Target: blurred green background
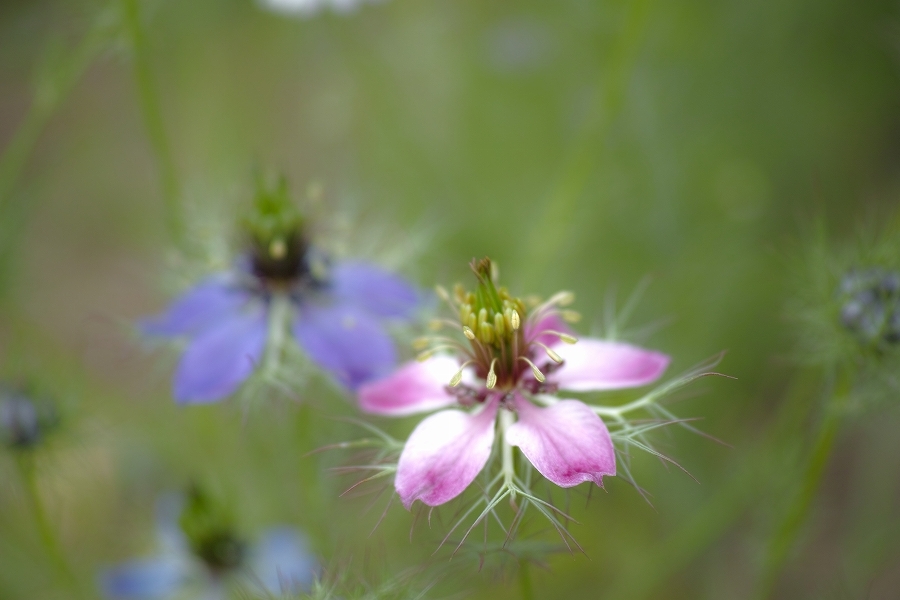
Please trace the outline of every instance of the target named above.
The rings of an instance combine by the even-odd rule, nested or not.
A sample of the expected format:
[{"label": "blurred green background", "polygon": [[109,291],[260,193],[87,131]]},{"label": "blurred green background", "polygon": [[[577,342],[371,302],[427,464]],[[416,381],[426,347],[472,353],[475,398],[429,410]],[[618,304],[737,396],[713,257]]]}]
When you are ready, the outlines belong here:
[{"label": "blurred green background", "polygon": [[[673,375],[725,349],[721,370],[738,379],[702,382],[671,408],[732,447],[676,430],[654,439],[701,483],[644,455],[635,457],[634,476],[652,495],[652,508],[620,477],[587,502],[585,485],[571,494],[574,535],[588,554],[556,552],[531,569],[537,598],[751,598],[757,588],[767,546],[808,448],[822,398],[818,373],[796,365],[794,323],[784,314],[798,278],[792,266],[819,218],[835,240],[852,240],[858,227],[889,219],[896,206],[900,149],[900,13],[895,3],[822,0],[636,2],[589,0],[496,2],[384,0],[341,15],[327,9],[304,19],[275,14],[248,0],[140,1],[144,64],[156,88],[165,142],[171,151],[176,201],[183,209],[192,243],[214,245],[223,208],[250,196],[257,167],[284,172],[299,198],[310,183],[322,184],[328,212],[347,221],[341,241],[349,254],[379,256],[423,287],[466,279],[471,257],[491,255],[511,289],[547,296],[562,288],[576,291],[582,333],[599,332],[612,289],[621,302],[647,275],[652,281],[630,324],[661,324],[643,343],[673,355]],[[128,328],[135,318],[160,310],[182,282],[166,274],[183,266],[166,228],[166,192],[142,113],[133,46],[117,2],[6,0],[0,6],[0,148],[7,149],[0,177],[0,371],[8,382],[33,382],[71,407],[61,433],[39,458],[39,484],[68,560],[88,587],[101,567],[153,552],[152,507],[159,491],[178,489],[193,475],[215,475],[235,497],[248,530],[285,521],[308,530],[324,560],[375,583],[423,564],[444,534],[453,509],[430,528],[420,519],[410,541],[411,516],[396,503],[371,537],[388,495],[366,513],[367,499],[336,499],[353,480],[325,470],[348,462],[346,453],[304,457],[313,448],[361,433],[325,416],[356,413],[321,381],[303,392],[307,405],[272,403],[246,417],[233,405],[177,409],[169,396],[170,353],[149,354]],[[823,481],[773,593],[778,598],[894,598],[900,585],[900,411],[891,404],[845,419]],[[0,599],[70,598],[43,551],[12,458],[0,458]],[[464,553],[451,562],[438,553],[412,585],[439,579],[433,597],[519,598],[515,560],[510,554],[492,553],[479,571],[477,558]],[[413,420],[377,423],[400,436],[412,428]],[[555,533],[534,528],[536,538],[557,546]],[[79,58],[89,34],[99,39]]]}]

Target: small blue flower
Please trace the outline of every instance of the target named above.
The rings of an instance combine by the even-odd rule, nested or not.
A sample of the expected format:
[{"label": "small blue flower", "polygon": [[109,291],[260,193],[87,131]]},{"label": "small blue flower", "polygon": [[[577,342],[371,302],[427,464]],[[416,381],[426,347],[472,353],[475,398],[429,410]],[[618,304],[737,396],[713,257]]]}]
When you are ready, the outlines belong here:
[{"label": "small blue flower", "polygon": [[172,303],[165,312],[140,324],[143,332],[149,335],[187,338],[188,343],[174,376],[174,398],[180,403],[205,403],[217,401],[235,392],[263,361],[275,336],[287,328],[312,361],[350,390],[390,372],[397,361],[394,344],[384,327],[385,320],[410,318],[421,300],[419,292],[402,278],[361,260],[331,263],[305,239],[302,219],[288,200],[283,184],[279,190],[257,196],[255,211],[244,223],[249,241],[249,252],[237,260],[232,270],[207,277]]},{"label": "small blue flower", "polygon": [[[309,550],[304,536],[292,527],[282,526],[266,530],[257,543],[248,547],[234,537],[230,537],[224,553],[230,560],[210,560],[210,556],[202,557],[191,551],[191,542],[178,526],[177,517],[181,502],[181,497],[165,497],[159,504],[157,523],[160,553],[154,557],[127,561],[100,574],[100,587],[105,597],[111,600],[166,600],[186,597],[210,600],[226,597],[226,586],[229,581],[246,590],[265,591],[270,594],[297,593],[310,589],[318,571],[318,563]],[[216,549],[221,552],[216,558],[223,558],[221,545]]]},{"label": "small blue flower", "polygon": [[35,401],[27,394],[19,390],[0,385],[0,444],[14,449],[23,450],[32,449],[40,444],[45,435],[57,426],[59,417],[53,404],[45,401]]}]

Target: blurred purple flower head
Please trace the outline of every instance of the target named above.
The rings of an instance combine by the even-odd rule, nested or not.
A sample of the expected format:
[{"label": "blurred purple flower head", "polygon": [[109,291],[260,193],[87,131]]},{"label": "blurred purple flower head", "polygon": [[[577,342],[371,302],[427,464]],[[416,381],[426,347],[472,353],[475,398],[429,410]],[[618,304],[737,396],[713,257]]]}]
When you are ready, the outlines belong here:
[{"label": "blurred purple flower head", "polygon": [[880,268],[868,269],[851,269],[841,279],[836,293],[842,303],[840,313],[841,324],[862,342],[876,347],[900,343],[900,273]]},{"label": "blurred purple flower head", "polygon": [[494,286],[491,262],[486,258],[471,264],[480,283],[474,293],[457,288],[452,298],[445,291],[441,294],[459,314],[459,327],[468,345],[451,338],[441,338],[415,362],[403,366],[388,377],[362,385],[358,393],[362,410],[383,415],[405,415],[455,405],[467,410],[448,409],[429,416],[416,427],[401,451],[394,486],[407,509],[417,499],[432,507],[442,504],[461,494],[485,466],[492,453],[498,419],[503,475],[511,486],[514,481],[511,448],[516,445],[543,477],[562,487],[571,487],[589,480],[602,487],[602,477],[616,475],[615,451],[608,429],[594,408],[576,399],[558,399],[560,389],[579,392],[637,387],[658,380],[669,364],[669,356],[623,343],[594,339],[575,340],[562,318],[575,316],[563,307],[572,301],[572,294],[562,292],[529,310],[523,301]]},{"label": "blurred purple flower head", "polygon": [[185,511],[190,514],[192,501],[183,509],[183,497],[174,494],[160,498],[157,509],[157,534],[160,551],[155,557],[128,561],[101,573],[99,582],[103,595],[111,600],[164,600],[188,597],[209,600],[226,597],[225,586],[235,584],[246,590],[264,591],[268,594],[297,593],[310,589],[318,571],[318,562],[309,550],[304,536],[292,527],[280,526],[264,531],[256,544],[246,544],[234,534],[231,526],[217,527],[222,524],[204,514],[199,521],[217,526],[214,530],[190,530],[190,524],[185,522]]},{"label": "blurred purple flower head", "polygon": [[59,416],[54,405],[48,402],[34,399],[28,394],[20,390],[5,386],[0,383],[0,443],[12,449],[23,450],[31,449],[39,445],[49,431],[55,428],[59,422]]},{"label": "blurred purple flower head", "polygon": [[386,374],[396,363],[395,345],[383,326],[387,320],[409,320],[420,302],[420,292],[400,277],[363,261],[330,262],[306,237],[303,219],[289,199],[283,179],[276,190],[259,192],[252,212],[243,223],[250,250],[235,261],[232,270],[208,276],[175,300],[161,315],[141,321],[140,328],[146,335],[187,339],[187,346],[175,371],[173,393],[178,403],[205,403],[217,401],[234,393],[262,362],[267,352],[278,352],[283,330],[290,328],[295,340],[313,362],[330,373],[341,385],[353,390],[366,381]]}]

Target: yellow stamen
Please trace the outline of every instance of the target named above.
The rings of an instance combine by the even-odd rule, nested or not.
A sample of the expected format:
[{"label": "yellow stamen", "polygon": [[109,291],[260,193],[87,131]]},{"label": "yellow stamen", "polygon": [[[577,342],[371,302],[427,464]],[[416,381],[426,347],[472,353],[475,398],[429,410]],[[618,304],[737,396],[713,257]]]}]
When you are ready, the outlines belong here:
[{"label": "yellow stamen", "polygon": [[561,310],[559,313],[562,319],[570,323],[575,323],[581,321],[581,315],[579,312],[571,310]]},{"label": "yellow stamen", "polygon": [[534,343],[542,347],[550,359],[557,363],[562,363],[563,359],[553,350],[546,345],[540,342],[535,341]]},{"label": "yellow stamen", "polygon": [[524,361],[531,367],[533,374],[535,378],[539,383],[543,383],[546,379],[544,375],[538,368],[534,363],[524,356],[520,356],[519,359]]},{"label": "yellow stamen", "polygon": [[488,344],[492,344],[494,337],[494,333],[493,328],[490,324],[486,322],[482,322],[479,327],[479,337],[482,342]]},{"label": "yellow stamen", "polygon": [[420,337],[413,340],[412,345],[413,349],[418,351],[426,349],[431,343],[431,339],[426,337]]},{"label": "yellow stamen", "polygon": [[550,305],[566,306],[574,302],[575,297],[573,292],[568,291],[562,291],[553,295],[545,304]]},{"label": "yellow stamen", "polygon": [[463,327],[463,332],[466,338],[470,340],[474,340],[476,337],[474,331],[467,325]]},{"label": "yellow stamen", "polygon": [[496,385],[497,381],[497,377],[494,368],[498,359],[494,358],[491,363],[489,372],[486,378],[486,389],[493,389]]},{"label": "yellow stamen", "polygon": [[276,260],[279,260],[285,257],[287,253],[287,246],[286,241],[280,238],[276,238],[270,243],[269,250],[270,257]]},{"label": "yellow stamen", "polygon": [[461,381],[463,374],[465,368],[474,362],[470,360],[462,364],[460,368],[457,372],[451,379],[449,383],[450,387],[455,387],[459,385]]},{"label": "yellow stamen", "polygon": [[506,326],[503,315],[500,313],[494,313],[494,328],[497,336],[501,338],[504,337],[505,333]]},{"label": "yellow stamen", "polygon": [[510,322],[510,326],[513,331],[517,331],[521,325],[521,319],[519,314],[517,310],[512,310],[509,318]]}]

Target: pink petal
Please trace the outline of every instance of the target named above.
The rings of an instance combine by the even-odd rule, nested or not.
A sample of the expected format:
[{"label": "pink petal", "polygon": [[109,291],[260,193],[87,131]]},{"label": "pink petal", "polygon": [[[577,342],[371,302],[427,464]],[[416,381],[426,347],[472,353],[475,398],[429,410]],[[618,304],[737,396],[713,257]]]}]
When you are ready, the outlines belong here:
[{"label": "pink petal", "polygon": [[571,487],[585,481],[592,481],[602,488],[602,477],[616,475],[615,453],[612,442],[605,424],[589,407],[577,400],[563,400],[548,408],[539,408],[520,397],[516,403],[519,419],[506,431],[505,442],[518,447],[534,466],[545,478],[562,487]]},{"label": "pink petal", "polygon": [[524,333],[526,341],[536,341],[549,346],[559,343],[559,336],[551,334],[542,334],[540,333],[549,330],[568,334],[572,334],[571,330],[564,320],[555,312],[550,312],[545,314],[536,322],[526,325]]},{"label": "pink petal", "polygon": [[562,366],[547,377],[552,382],[558,384],[560,388],[575,391],[592,391],[618,389],[641,386],[653,382],[661,376],[671,360],[667,355],[628,344],[594,339],[582,339],[573,345],[559,342],[550,347],[565,360]]},{"label": "pink petal", "polygon": [[480,472],[490,456],[494,438],[494,424],[498,403],[492,400],[482,411],[474,415],[456,410],[446,410],[430,416],[421,422],[412,433],[400,456],[395,482],[395,487],[404,506],[408,509],[417,498],[429,506],[437,506],[452,499],[464,491]]},{"label": "pink petal", "polygon": [[459,364],[456,360],[446,356],[436,356],[423,362],[414,361],[404,365],[387,377],[364,384],[358,389],[358,399],[361,409],[367,412],[391,416],[401,416],[438,409],[453,404],[457,399],[446,390],[450,380],[459,369]]}]

